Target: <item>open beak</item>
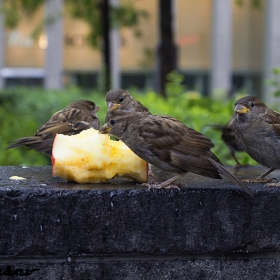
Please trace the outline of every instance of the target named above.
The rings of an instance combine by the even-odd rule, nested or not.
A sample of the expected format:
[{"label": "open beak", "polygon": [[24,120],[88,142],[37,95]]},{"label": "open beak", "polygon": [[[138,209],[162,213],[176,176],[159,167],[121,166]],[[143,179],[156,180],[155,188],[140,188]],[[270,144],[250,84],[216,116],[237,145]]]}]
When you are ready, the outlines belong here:
[{"label": "open beak", "polygon": [[239,114],[245,114],[249,111],[251,110],[246,107],[240,104],[239,104],[235,106],[234,111]]},{"label": "open beak", "polygon": [[99,131],[100,134],[109,134],[111,130],[111,129],[106,123]]},{"label": "open beak", "polygon": [[115,103],[114,103],[110,101],[108,104],[108,111],[111,111],[117,109],[120,105],[121,104]]}]

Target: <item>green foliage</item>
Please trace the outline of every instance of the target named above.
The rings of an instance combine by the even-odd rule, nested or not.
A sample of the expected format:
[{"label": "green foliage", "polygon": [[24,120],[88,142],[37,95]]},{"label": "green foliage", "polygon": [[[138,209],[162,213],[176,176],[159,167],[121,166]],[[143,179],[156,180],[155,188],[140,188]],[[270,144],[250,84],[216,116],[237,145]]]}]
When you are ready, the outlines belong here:
[{"label": "green foliage", "polygon": [[[88,39],[90,43],[94,48],[99,47],[102,36],[102,28],[101,23],[102,11],[102,1],[97,1],[89,0],[83,1],[79,5],[76,0],[67,0],[66,3],[71,16],[75,18],[81,19],[88,23],[90,30],[88,35]],[[149,14],[144,10],[135,9],[134,3],[133,1],[129,1],[124,4],[117,7],[110,7],[110,11],[111,22],[112,26],[130,27],[135,29],[134,33],[141,36],[137,28],[140,18],[146,18]]]},{"label": "green foliage", "polygon": [[[0,151],[0,165],[50,165],[49,158],[34,151],[28,151],[23,147],[4,150],[11,141],[21,137],[32,136],[41,125],[48,121],[52,114],[68,105],[73,101],[80,99],[89,99],[93,101],[101,108],[98,115],[103,125],[106,113],[106,104],[104,94],[90,91],[86,92],[76,88],[59,91],[45,91],[41,89],[9,88],[0,92],[0,113],[2,121],[0,123],[1,134]],[[201,132],[212,140],[215,146],[212,150],[224,164],[231,165],[236,164],[229,154],[229,150],[220,138],[221,133],[208,125],[217,124],[227,124],[231,117],[233,110],[233,100],[225,101],[214,100],[209,98],[202,97],[197,93],[188,92],[181,86],[182,76],[172,73],[170,76],[170,83],[166,86],[167,97],[166,99],[152,91],[147,91],[145,94],[135,90],[130,90],[131,94],[144,105],[154,114],[159,114],[172,116],[178,119],[190,127]],[[238,153],[237,156],[242,163],[256,164],[246,153]]]},{"label": "green foliage", "polygon": [[183,83],[184,79],[184,76],[180,74],[176,71],[172,71],[174,72],[169,73],[167,77],[168,82],[167,83],[165,86],[165,93],[169,100],[173,100],[182,95],[183,92],[185,92],[185,89],[182,83]]},{"label": "green foliage", "polygon": [[106,103],[103,95],[96,92],[85,92],[74,88],[69,90],[61,91],[45,91],[41,89],[13,88],[9,88],[0,92],[0,115],[2,120],[0,123],[1,134],[0,149],[0,165],[50,165],[50,159],[46,156],[34,151],[27,151],[25,147],[15,148],[8,150],[4,150],[11,141],[21,137],[32,136],[40,126],[47,122],[52,115],[57,111],[67,106],[72,102],[79,99],[89,99],[93,101],[101,108],[100,110],[99,117],[102,123],[104,123],[106,111]]},{"label": "green foliage", "polygon": [[18,24],[20,20],[22,17],[22,13],[29,16],[33,14],[44,2],[44,0],[2,0],[2,3],[0,7],[0,11],[4,13],[5,15],[5,25],[9,28],[15,28]]},{"label": "green foliage", "polygon": [[271,71],[273,75],[272,79],[268,79],[266,82],[266,84],[272,87],[274,91],[273,90],[273,95],[276,96],[280,96],[280,67],[276,67],[278,68],[273,68]]},{"label": "green foliage", "polygon": [[[102,36],[102,31],[101,20],[102,14],[101,10],[102,5],[102,1],[90,0],[76,1],[78,0],[66,0],[65,3],[67,7],[67,10],[73,18],[81,19],[89,25],[90,29],[88,36],[88,40],[92,47],[96,48],[100,46],[100,40]],[[0,6],[0,12],[4,13],[5,17],[5,25],[9,28],[14,28],[17,26],[24,15],[32,16],[38,8],[42,6],[45,0],[3,0]],[[148,12],[144,10],[135,8],[135,2],[131,0],[132,1],[128,1],[117,7],[110,7],[110,11],[112,20],[112,25],[117,26],[134,28],[134,35],[141,38],[141,31],[137,28],[140,18],[148,18]],[[53,15],[38,23],[34,28],[31,35],[33,38],[37,38],[38,34],[42,32],[44,23],[50,24],[57,19],[57,15]]]},{"label": "green foliage", "polygon": [[[263,0],[251,0],[250,3],[252,6],[253,7],[257,9],[259,9],[263,7],[264,5]],[[235,3],[240,6],[243,6],[244,4],[244,0],[235,0]]]},{"label": "green foliage", "polygon": [[124,5],[120,6],[116,6],[111,8],[112,14],[112,25],[115,26],[130,27],[134,27],[138,25],[139,23],[140,18],[148,18],[149,14],[146,10],[141,10],[137,9],[137,11],[134,6],[134,3],[130,1]]},{"label": "green foliage", "polygon": [[99,38],[101,34],[101,8],[99,2],[97,1],[88,0],[84,1],[69,0],[66,2],[70,15],[74,18],[81,19],[85,21],[90,26],[90,30],[88,35],[88,39],[92,46],[97,47],[99,42]]}]

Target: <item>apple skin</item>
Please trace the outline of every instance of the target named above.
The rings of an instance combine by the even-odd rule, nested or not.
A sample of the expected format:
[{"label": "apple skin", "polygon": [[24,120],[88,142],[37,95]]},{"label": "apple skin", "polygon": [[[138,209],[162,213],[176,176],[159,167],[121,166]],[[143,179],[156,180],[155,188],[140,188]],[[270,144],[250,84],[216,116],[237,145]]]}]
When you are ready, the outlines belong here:
[{"label": "apple skin", "polygon": [[52,173],[54,177],[59,176],[69,181],[74,181],[78,183],[95,183],[106,182],[115,177],[125,177],[141,183],[147,182],[148,176],[148,164],[131,151],[122,141],[114,141],[110,139],[108,135],[100,134],[94,129],[83,130],[80,134],[70,136],[61,134],[57,134],[54,140],[52,154]]}]

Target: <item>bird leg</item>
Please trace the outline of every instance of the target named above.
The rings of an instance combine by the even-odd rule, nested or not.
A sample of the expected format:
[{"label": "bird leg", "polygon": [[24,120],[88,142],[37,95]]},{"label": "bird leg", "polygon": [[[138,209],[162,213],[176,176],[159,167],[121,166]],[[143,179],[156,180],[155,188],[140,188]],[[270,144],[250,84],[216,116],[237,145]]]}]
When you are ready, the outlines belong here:
[{"label": "bird leg", "polygon": [[148,176],[154,176],[153,172],[152,171],[152,165],[148,163]]},{"label": "bird leg", "polygon": [[269,179],[265,179],[266,176],[275,170],[274,168],[271,168],[265,172],[255,179],[243,179],[242,182],[253,183],[262,183],[271,182],[275,179],[273,178]]},{"label": "bird leg", "polygon": [[239,169],[237,168],[243,167],[250,166],[250,164],[241,164],[236,157],[234,151],[229,152],[231,153],[231,155],[235,161],[237,163],[232,167]]},{"label": "bird leg", "polygon": [[154,188],[158,189],[167,188],[174,188],[180,190],[178,186],[174,185],[171,185],[171,184],[182,176],[181,174],[178,174],[173,177],[161,183],[144,183],[140,185],[143,187],[148,187],[150,189]]},{"label": "bird leg", "polygon": [[277,183],[270,182],[264,185],[264,187],[280,187],[280,182],[275,178],[277,181]]}]

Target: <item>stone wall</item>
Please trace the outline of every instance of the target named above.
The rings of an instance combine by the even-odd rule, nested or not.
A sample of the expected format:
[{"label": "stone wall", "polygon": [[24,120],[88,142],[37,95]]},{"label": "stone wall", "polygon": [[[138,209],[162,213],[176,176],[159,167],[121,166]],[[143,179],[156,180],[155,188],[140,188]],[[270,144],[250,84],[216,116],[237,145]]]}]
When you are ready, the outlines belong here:
[{"label": "stone wall", "polygon": [[[162,279],[280,279],[280,190],[276,188],[266,188],[259,184],[247,184],[254,193],[254,198],[249,197],[244,191],[226,180],[216,180],[189,174],[185,175],[178,184],[182,185],[180,192],[176,189],[149,190],[126,180],[117,179],[108,184],[80,184],[68,183],[60,178],[52,178],[50,167],[0,167],[0,205],[1,209],[0,222],[0,279]],[[242,170],[237,175],[254,177],[262,172],[263,168],[251,167]],[[162,180],[170,176],[154,168],[155,176],[152,180]],[[20,176],[26,180],[10,180],[11,176]],[[271,176],[280,178],[280,172],[274,172]]]}]

